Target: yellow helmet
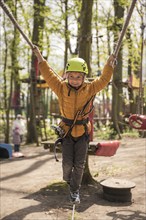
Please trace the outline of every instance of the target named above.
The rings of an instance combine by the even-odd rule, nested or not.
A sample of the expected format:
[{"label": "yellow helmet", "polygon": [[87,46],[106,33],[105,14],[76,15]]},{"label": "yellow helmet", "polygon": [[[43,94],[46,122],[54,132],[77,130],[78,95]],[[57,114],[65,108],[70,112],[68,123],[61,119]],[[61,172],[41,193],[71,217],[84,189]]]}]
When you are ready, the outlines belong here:
[{"label": "yellow helmet", "polygon": [[87,64],[84,59],[80,58],[74,58],[70,59],[67,63],[66,68],[66,73],[69,72],[81,72],[87,75],[88,73],[88,69]]}]

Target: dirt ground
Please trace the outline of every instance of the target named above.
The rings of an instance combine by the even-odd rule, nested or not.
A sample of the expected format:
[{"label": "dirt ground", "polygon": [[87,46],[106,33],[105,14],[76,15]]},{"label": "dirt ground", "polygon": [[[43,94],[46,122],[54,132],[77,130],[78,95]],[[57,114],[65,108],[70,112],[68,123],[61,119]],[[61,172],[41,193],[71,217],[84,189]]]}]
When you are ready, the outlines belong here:
[{"label": "dirt ground", "polygon": [[[145,160],[146,156],[146,139],[138,138],[123,138],[116,154],[112,157],[107,157],[89,156],[89,165],[91,173],[94,178],[99,183],[95,185],[82,186],[80,191],[81,197],[81,205],[76,206],[74,218],[76,220],[146,220],[146,164]],[[73,219],[72,208],[68,198],[68,190],[66,185],[62,180],[61,154],[58,155],[60,161],[56,162],[54,159],[53,153],[48,150],[46,150],[41,146],[37,147],[33,145],[28,146],[22,146],[21,149],[25,156],[24,158],[14,159],[2,159],[0,162],[1,191],[0,206],[0,220],[69,220]],[[109,202],[103,198],[102,188],[100,184],[101,181],[111,177],[125,179],[134,182],[137,186],[131,190],[132,194],[132,202],[118,203],[120,202]]]}]

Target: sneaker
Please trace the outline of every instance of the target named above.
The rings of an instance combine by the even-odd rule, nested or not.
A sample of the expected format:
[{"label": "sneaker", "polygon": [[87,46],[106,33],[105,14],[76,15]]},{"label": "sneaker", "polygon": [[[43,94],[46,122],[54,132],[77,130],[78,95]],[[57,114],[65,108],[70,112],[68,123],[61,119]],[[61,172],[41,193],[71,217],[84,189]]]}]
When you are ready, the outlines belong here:
[{"label": "sneaker", "polygon": [[80,203],[80,199],[79,192],[71,192],[70,190],[70,201],[74,204],[79,204]]}]

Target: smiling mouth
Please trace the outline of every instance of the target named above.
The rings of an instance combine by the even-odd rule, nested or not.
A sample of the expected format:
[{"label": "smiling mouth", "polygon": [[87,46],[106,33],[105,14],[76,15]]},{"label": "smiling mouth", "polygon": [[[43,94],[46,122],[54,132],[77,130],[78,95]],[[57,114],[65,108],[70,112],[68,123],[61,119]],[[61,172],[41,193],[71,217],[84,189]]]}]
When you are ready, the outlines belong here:
[{"label": "smiling mouth", "polygon": [[81,86],[78,85],[70,84],[71,87],[77,89]]},{"label": "smiling mouth", "polygon": [[78,88],[80,86],[78,85],[71,85],[74,87]]}]

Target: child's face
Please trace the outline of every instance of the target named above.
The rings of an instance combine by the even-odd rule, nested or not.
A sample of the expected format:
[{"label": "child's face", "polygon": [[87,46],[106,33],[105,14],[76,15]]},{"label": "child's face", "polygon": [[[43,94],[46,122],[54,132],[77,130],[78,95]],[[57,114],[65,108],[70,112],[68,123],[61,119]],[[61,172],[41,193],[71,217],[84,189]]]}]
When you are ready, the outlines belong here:
[{"label": "child's face", "polygon": [[73,87],[77,89],[81,86],[84,80],[84,73],[76,72],[68,72],[67,75],[68,83]]}]

